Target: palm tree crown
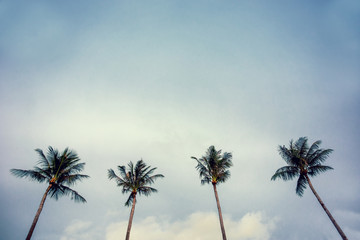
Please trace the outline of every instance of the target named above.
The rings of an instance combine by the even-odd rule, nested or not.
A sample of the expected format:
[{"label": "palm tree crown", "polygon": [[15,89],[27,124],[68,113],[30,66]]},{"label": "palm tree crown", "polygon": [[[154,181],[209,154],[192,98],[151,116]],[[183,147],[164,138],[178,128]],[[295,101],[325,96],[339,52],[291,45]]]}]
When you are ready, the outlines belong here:
[{"label": "palm tree crown", "polygon": [[227,152],[221,154],[221,150],[217,151],[214,146],[210,146],[207,151],[205,156],[200,157],[202,158],[190,157],[196,160],[198,164],[196,168],[199,172],[201,180],[201,184],[209,183],[216,184],[221,182],[225,182],[230,176],[230,172],[228,169],[233,165],[231,159],[232,161],[232,154]]},{"label": "palm tree crown", "polygon": [[11,169],[11,173],[16,176],[21,178],[25,177],[35,181],[42,182],[47,181],[51,187],[50,186],[49,193],[50,197],[53,197],[57,200],[60,196],[65,195],[71,195],[71,199],[77,202],[86,202],[85,198],[69,187],[74,185],[78,181],[90,177],[87,175],[79,174],[84,168],[85,163],[79,163],[80,159],[77,154],[73,151],[66,148],[61,154],[55,149],[49,146],[46,156],[41,149],[34,150],[39,154],[40,158],[37,165],[33,170]]},{"label": "palm tree crown", "polygon": [[288,165],[278,169],[272,177],[271,180],[276,180],[278,177],[286,181],[294,178],[299,177],[297,183],[296,189],[296,193],[301,197],[308,183],[307,179],[307,175],[312,177],[317,175],[320,173],[333,169],[332,167],[323,165],[322,164],[328,157],[333,150],[331,149],[320,149],[321,140],[314,142],[309,148],[307,141],[309,140],[305,137],[300,137],[296,142],[290,141],[289,148],[283,146],[279,146],[279,153]]},{"label": "palm tree crown", "polygon": [[143,195],[147,196],[154,192],[158,190],[147,185],[153,184],[156,179],[165,177],[161,174],[150,175],[158,168],[152,168],[146,165],[143,160],[140,160],[134,165],[131,161],[128,165],[128,169],[124,166],[117,166],[121,176],[116,175],[113,169],[108,169],[108,179],[115,179],[119,187],[122,187],[122,193],[131,193],[125,204],[127,206],[131,206],[132,201],[136,194]]}]

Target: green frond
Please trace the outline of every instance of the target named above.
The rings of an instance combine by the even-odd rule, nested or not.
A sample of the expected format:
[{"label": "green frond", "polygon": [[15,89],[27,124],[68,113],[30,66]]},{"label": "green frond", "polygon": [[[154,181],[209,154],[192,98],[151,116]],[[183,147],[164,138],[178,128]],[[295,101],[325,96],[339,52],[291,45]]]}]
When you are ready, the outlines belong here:
[{"label": "green frond", "polygon": [[143,186],[145,187],[141,187],[137,189],[137,193],[138,191],[139,195],[143,195],[148,196],[152,193],[156,193],[157,191],[157,189],[147,186]]},{"label": "green frond", "polygon": [[296,177],[299,176],[299,170],[297,167],[291,166],[284,166],[276,171],[275,173],[271,178],[271,180],[275,180],[278,178],[285,180],[283,181],[291,180]]},{"label": "green frond", "polygon": [[40,165],[40,167],[49,169],[50,167],[50,163],[49,161],[41,149],[35,149],[35,151],[39,154],[40,158],[38,162],[38,165]]},{"label": "green frond", "polygon": [[308,175],[312,177],[324,172],[328,171],[329,170],[333,170],[333,168],[329,166],[319,165],[321,164],[313,166],[312,166],[308,168]]},{"label": "green frond", "polygon": [[130,205],[131,207],[134,197],[134,193],[131,193],[128,198],[126,202],[125,201],[125,206],[129,207]]},{"label": "green frond", "polygon": [[69,195],[71,196],[71,200],[74,200],[76,202],[86,203],[86,199],[83,197],[76,191],[66,186],[62,185],[61,184],[60,190],[61,188],[61,192],[65,195]]},{"label": "green frond", "polygon": [[229,179],[231,175],[229,170],[223,170],[218,173],[217,181],[218,183],[222,183]]},{"label": "green frond", "polygon": [[89,178],[89,176],[88,175],[78,174],[74,174],[70,175],[62,176],[58,181],[63,183],[64,184],[68,184],[66,185],[71,186],[75,185],[76,182],[81,181],[84,179]]},{"label": "green frond", "polygon": [[119,178],[118,177],[114,171],[113,169],[108,169],[108,177],[110,180],[115,178]]},{"label": "green frond", "polygon": [[320,149],[316,151],[308,157],[308,162],[310,166],[313,165],[317,165],[326,161],[326,160],[333,151],[333,149]]},{"label": "green frond", "polygon": [[60,197],[64,195],[64,190],[59,187],[61,186],[55,183],[53,183],[50,189],[48,195],[49,193],[50,198],[55,198],[53,199],[58,200],[59,198]]},{"label": "green frond", "polygon": [[300,174],[300,176],[297,182],[296,189],[296,194],[300,196],[300,198],[303,194],[304,192],[304,188],[305,190],[307,186],[307,182],[306,177],[302,174]]},{"label": "green frond", "polygon": [[212,181],[213,180],[209,177],[203,177],[201,180],[201,185],[210,184]]},{"label": "green frond", "polygon": [[31,180],[41,182],[39,183],[46,181],[44,180],[48,179],[47,177],[41,174],[41,172],[32,170],[13,169],[12,169],[10,170],[11,174],[12,174],[17,177],[24,178],[22,177],[29,178]]},{"label": "green frond", "polygon": [[307,141],[309,140],[305,137],[300,137],[295,143],[295,145],[294,150],[295,148],[298,153],[298,156],[302,158],[305,158],[308,150],[309,149],[308,146]]},{"label": "green frond", "polygon": [[127,177],[126,169],[125,166],[119,166],[117,167],[120,174],[121,178],[126,179]]},{"label": "green frond", "polygon": [[206,160],[207,159],[199,159],[201,160],[196,159],[198,163],[196,167],[196,168],[199,172],[199,176],[205,181],[201,181],[202,184],[209,183],[211,182],[212,175],[211,172],[211,168]]},{"label": "green frond", "polygon": [[318,140],[314,142],[310,147],[307,153],[306,159],[310,159],[308,158],[313,154],[319,149],[321,142],[321,140]]},{"label": "green frond", "polygon": [[156,175],[149,176],[147,181],[149,185],[150,184],[153,184],[154,183],[156,179],[160,178],[164,178],[164,175],[160,174],[154,174]]},{"label": "green frond", "polygon": [[291,159],[292,161],[293,156],[289,149],[284,146],[279,146],[278,149],[280,156],[284,159],[287,164],[292,165]]}]

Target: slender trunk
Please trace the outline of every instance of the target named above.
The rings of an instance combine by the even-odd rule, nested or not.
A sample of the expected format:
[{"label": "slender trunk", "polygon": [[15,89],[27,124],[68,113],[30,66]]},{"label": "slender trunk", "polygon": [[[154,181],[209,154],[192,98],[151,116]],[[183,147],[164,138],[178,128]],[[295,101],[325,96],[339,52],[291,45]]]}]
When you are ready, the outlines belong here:
[{"label": "slender trunk", "polygon": [[136,193],[131,193],[134,194],[133,200],[132,207],[129,219],[127,231],[126,236],[126,240],[129,240],[130,236],[130,232],[132,224],[133,217],[135,208],[136,200]]},{"label": "slender trunk", "polygon": [[222,236],[223,240],[224,240],[228,239],[226,238],[225,229],[223,221],[221,209],[219,200],[217,191],[216,187],[216,183],[212,183],[213,187],[216,200],[218,211],[220,223],[221,230],[222,232]]},{"label": "slender trunk", "polygon": [[34,219],[27,236],[26,239],[26,240],[30,240],[32,236],[34,230],[38,220],[41,212],[43,208],[47,195],[49,191],[52,186],[50,183],[44,194],[41,201],[38,209]]},{"label": "slender trunk", "polygon": [[322,207],[332,222],[335,227],[342,238],[343,240],[347,240],[347,238],[346,236],[331,214],[319,196],[315,190],[308,176],[306,175],[305,175],[311,189],[314,194]]}]

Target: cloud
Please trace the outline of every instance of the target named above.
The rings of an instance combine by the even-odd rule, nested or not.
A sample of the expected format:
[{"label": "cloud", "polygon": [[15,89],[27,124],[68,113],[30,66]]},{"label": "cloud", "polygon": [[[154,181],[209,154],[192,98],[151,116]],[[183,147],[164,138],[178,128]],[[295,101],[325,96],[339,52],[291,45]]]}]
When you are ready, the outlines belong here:
[{"label": "cloud", "polygon": [[[199,240],[206,240],[221,239],[221,234],[218,217],[216,213],[198,212],[190,215],[190,216],[183,220],[172,222],[170,222],[168,218],[151,216],[133,224],[131,232],[131,238],[134,240],[144,239],[145,235],[147,240],[165,240],[169,239],[178,240],[188,239]],[[270,239],[271,234],[275,228],[276,222],[277,222],[276,218],[267,218],[263,212],[252,212],[245,215],[239,220],[234,220],[227,216],[224,217],[224,221],[227,234],[227,238],[235,240],[239,239],[246,240],[265,240]],[[106,240],[113,240],[121,238],[125,236],[127,227],[127,221],[121,221],[123,222],[114,223],[109,226],[106,231]]]},{"label": "cloud", "polygon": [[64,234],[60,239],[63,240],[73,240],[92,239],[92,231],[88,231],[92,229],[92,222],[89,221],[73,220],[70,225],[65,229]]}]

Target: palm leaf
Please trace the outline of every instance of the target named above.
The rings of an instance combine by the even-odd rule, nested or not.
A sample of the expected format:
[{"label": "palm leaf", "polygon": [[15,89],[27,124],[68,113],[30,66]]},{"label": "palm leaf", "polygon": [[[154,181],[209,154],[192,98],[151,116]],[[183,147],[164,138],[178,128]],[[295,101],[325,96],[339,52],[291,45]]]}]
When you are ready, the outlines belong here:
[{"label": "palm leaf", "polygon": [[307,153],[306,158],[307,159],[309,159],[311,155],[315,153],[319,148],[321,143],[321,140],[318,140],[314,142],[310,147]]},{"label": "palm leaf", "polygon": [[35,151],[39,154],[40,158],[38,162],[38,163],[41,167],[49,169],[50,167],[50,163],[49,161],[41,149],[35,149]]},{"label": "palm leaf", "polygon": [[309,148],[308,149],[307,139],[306,137],[302,137],[298,139],[295,143],[295,148],[297,152],[298,150],[299,157],[304,158],[306,157],[307,152]]},{"label": "palm leaf", "polygon": [[66,186],[62,185],[61,184],[60,190],[61,188],[61,192],[65,195],[70,195],[72,200],[74,200],[76,202],[80,202],[85,203],[86,201],[87,200],[83,197],[76,191]]},{"label": "palm leaf", "polygon": [[303,195],[304,191],[305,188],[306,190],[307,182],[305,175],[301,174],[300,175],[300,176],[297,182],[296,189],[296,194],[297,194],[301,197]]},{"label": "palm leaf", "polygon": [[59,182],[61,182],[69,186],[73,186],[77,181],[82,181],[82,180],[90,177],[88,175],[78,174],[74,174],[70,175],[62,176],[59,180]]},{"label": "palm leaf", "polygon": [[125,201],[125,206],[127,206],[127,207],[131,206],[134,198],[134,194],[132,193],[131,193],[128,198],[126,202]]},{"label": "palm leaf", "polygon": [[333,170],[333,168],[329,166],[320,165],[317,165],[309,167],[308,171],[308,175],[312,177],[317,175],[323,172],[325,172],[329,170]]},{"label": "palm leaf", "polygon": [[47,177],[42,175],[41,172],[36,171],[32,170],[13,169],[12,169],[10,171],[14,176],[22,178],[25,177],[30,179],[31,180],[40,182],[44,182],[47,178]]},{"label": "palm leaf", "polygon": [[311,155],[309,157],[308,161],[309,165],[316,165],[325,162],[325,161],[333,151],[332,149],[318,149],[320,150],[316,151]]},{"label": "palm leaf", "polygon": [[296,177],[299,176],[299,169],[297,167],[291,166],[284,166],[276,171],[275,173],[271,178],[271,180],[276,180],[278,178],[285,180],[285,181],[290,180],[291,180]]}]

